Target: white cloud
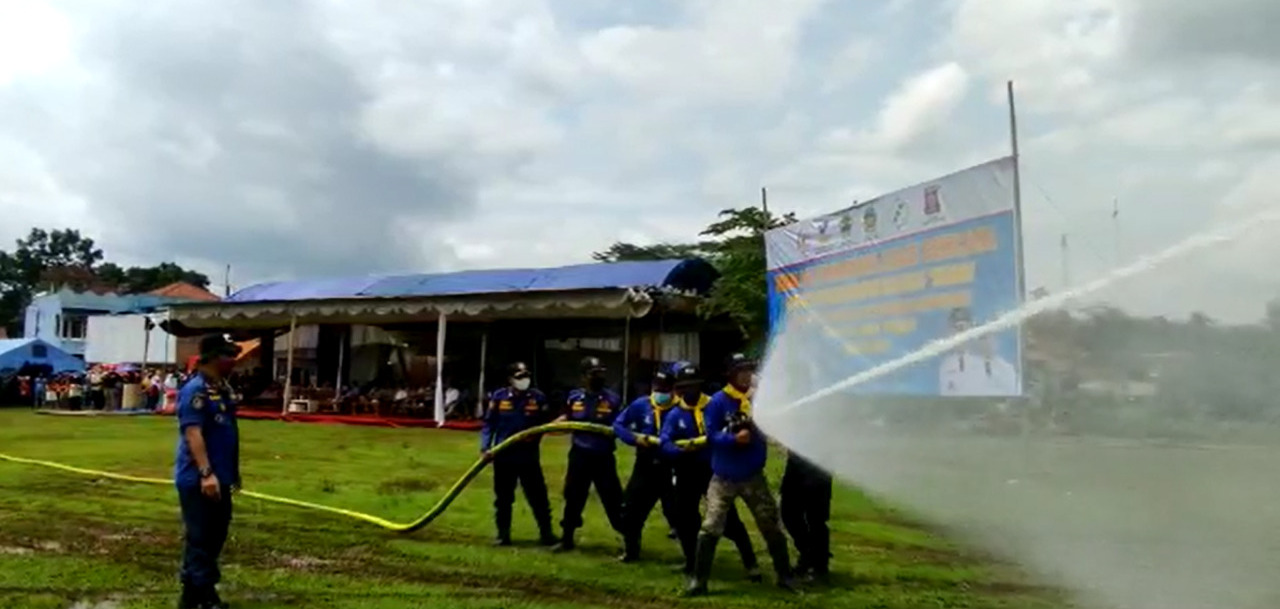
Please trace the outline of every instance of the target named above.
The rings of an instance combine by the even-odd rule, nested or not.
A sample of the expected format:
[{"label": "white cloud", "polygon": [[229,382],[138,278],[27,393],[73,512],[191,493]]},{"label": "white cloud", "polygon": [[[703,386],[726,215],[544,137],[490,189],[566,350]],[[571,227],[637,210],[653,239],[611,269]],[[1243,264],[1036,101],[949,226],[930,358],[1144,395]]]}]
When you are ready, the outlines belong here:
[{"label": "white cloud", "polygon": [[[214,272],[230,261],[244,277],[577,262],[616,239],[656,242],[689,239],[722,208],[758,203],[759,187],[768,185],[773,208],[814,214],[1007,153],[1004,81],[1017,82],[1024,157],[1029,272],[1035,284],[1056,284],[1059,233],[1070,232],[1080,251],[1076,275],[1082,278],[1111,265],[1111,199],[1122,200],[1125,251],[1149,251],[1215,221],[1221,199],[1265,200],[1280,132],[1280,74],[1268,64],[1280,46],[1257,28],[1276,10],[1267,0],[1239,0],[1213,10],[1186,0],[953,0],[939,5],[895,0],[856,6],[826,1],[702,0],[670,4],[508,0],[279,4],[239,0],[205,0],[140,12],[122,0],[87,3],[51,0],[0,9],[0,117],[0,213],[23,220],[0,224],[0,240],[16,239],[30,225],[74,225],[94,234],[115,258],[136,263],[174,256]],[[178,217],[226,237],[196,241],[176,231],[142,239],[121,218]],[[1219,291],[1192,290],[1183,306],[1245,314]],[[1137,292],[1126,296],[1139,307],[1171,306],[1172,299]],[[1262,298],[1256,282],[1238,301]]]}]

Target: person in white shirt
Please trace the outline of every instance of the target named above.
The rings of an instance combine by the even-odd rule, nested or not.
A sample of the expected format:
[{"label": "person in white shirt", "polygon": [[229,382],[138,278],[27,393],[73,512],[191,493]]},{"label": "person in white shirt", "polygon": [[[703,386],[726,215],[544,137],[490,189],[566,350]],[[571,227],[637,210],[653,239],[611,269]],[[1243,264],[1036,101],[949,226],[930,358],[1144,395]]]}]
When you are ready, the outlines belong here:
[{"label": "person in white shirt", "polygon": [[[999,355],[990,336],[984,336],[959,346],[942,356],[939,372],[940,393],[944,396],[1010,396],[1019,394],[1017,368]],[[963,332],[973,326],[972,316],[968,308],[955,308],[950,313],[950,328],[953,333]]]}]

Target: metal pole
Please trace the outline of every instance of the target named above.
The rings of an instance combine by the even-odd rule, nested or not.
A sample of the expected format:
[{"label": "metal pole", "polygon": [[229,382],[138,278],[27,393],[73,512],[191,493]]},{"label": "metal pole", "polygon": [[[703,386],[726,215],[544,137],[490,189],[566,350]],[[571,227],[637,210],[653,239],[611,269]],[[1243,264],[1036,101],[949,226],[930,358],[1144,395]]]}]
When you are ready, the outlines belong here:
[{"label": "metal pole", "polygon": [[436,353],[436,373],[434,403],[434,415],[438,427],[443,426],[445,421],[444,402],[443,371],[447,326],[446,316],[442,311],[438,318]]},{"label": "metal pole", "polygon": [[286,375],[283,399],[284,403],[282,413],[287,414],[292,395],[292,376],[294,361],[294,353],[296,337],[297,323],[297,316],[293,315],[290,322],[290,326],[286,360]]},{"label": "metal pole", "polygon": [[482,417],[486,397],[485,384],[485,374],[487,363],[487,354],[488,332],[487,330],[482,334],[480,352],[480,364],[478,386],[477,396],[476,417]]},{"label": "metal pole", "polygon": [[631,314],[629,309],[624,324],[623,351],[622,388],[621,389],[622,401],[624,405],[629,403],[629,376],[630,334],[630,328]]},{"label": "metal pole", "polygon": [[[1025,302],[1025,277],[1023,256],[1022,213],[1020,163],[1020,157],[1013,81],[1007,81],[1007,90],[1011,149],[1013,164],[1013,207],[1015,227],[1015,256],[1018,305],[1022,306]],[[1021,324],[1018,326],[1017,355],[1019,363],[1019,387],[1023,385],[1022,372],[1025,367]]]},{"label": "metal pole", "polygon": [[347,343],[348,343],[352,327],[348,325],[343,327],[339,334],[338,356],[335,385],[335,401],[341,397],[342,393],[343,372],[344,358]]}]

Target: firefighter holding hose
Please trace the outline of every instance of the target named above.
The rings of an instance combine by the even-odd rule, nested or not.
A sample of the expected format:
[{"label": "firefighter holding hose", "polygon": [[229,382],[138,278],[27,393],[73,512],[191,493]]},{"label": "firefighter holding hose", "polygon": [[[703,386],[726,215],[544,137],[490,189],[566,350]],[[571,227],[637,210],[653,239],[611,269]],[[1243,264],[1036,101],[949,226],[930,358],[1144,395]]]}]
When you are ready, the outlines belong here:
[{"label": "firefighter holding hose", "polygon": [[493,473],[495,522],[497,530],[496,545],[511,546],[512,509],[517,485],[521,487],[532,511],[540,533],[540,540],[543,545],[552,545],[558,541],[552,529],[548,492],[540,461],[540,442],[537,436],[510,447],[498,454],[493,453],[492,449],[517,433],[545,423],[547,419],[547,401],[544,394],[531,386],[532,380],[530,369],[522,362],[515,362],[508,367],[508,386],[496,390],[489,397],[484,415],[481,436],[481,451],[486,459],[492,461]]},{"label": "firefighter holding hose", "polygon": [[[576,549],[575,532],[583,524],[582,515],[591,487],[595,487],[612,528],[621,534],[625,531],[622,521],[623,493],[616,466],[616,443],[614,437],[592,432],[575,431],[572,435],[564,486],[564,513],[562,521],[562,538],[554,549],[560,552]],[[607,387],[605,375],[606,369],[597,357],[586,357],[580,363],[583,386],[570,392],[567,401],[567,412],[557,420],[612,426],[622,407],[621,398]]]},{"label": "firefighter holding hose", "polygon": [[729,383],[711,398],[705,409],[705,422],[713,475],[707,493],[707,508],[698,537],[694,574],[685,593],[692,596],[705,594],[717,543],[724,532],[730,509],[740,497],[752,513],[758,528],[765,541],[777,578],[777,585],[784,590],[792,590],[792,577],[787,541],[781,527],[778,510],[764,472],[767,455],[767,440],[752,421],[750,393],[754,390],[756,365],[754,361],[742,354],[733,354],[727,363]]},{"label": "firefighter holding hose", "polygon": [[664,505],[672,503],[672,486],[673,478],[671,461],[663,452],[658,438],[664,419],[673,406],[675,399],[672,393],[672,376],[665,367],[660,366],[654,376],[651,393],[630,403],[613,423],[614,435],[625,444],[636,448],[636,458],[624,492],[623,526],[624,552],[620,558],[621,562],[633,562],[639,558],[643,528],[652,509],[660,500]]},{"label": "firefighter holding hose", "polygon": [[[711,398],[703,392],[703,381],[697,367],[689,362],[678,362],[672,365],[673,389],[675,396],[675,405],[663,421],[660,442],[671,463],[675,480],[674,497],[677,534],[685,559],[682,572],[691,577],[694,573],[699,528],[702,520],[700,505],[707,492],[712,475],[710,450],[706,447],[705,409]],[[735,507],[730,504],[725,519],[724,536],[734,543],[750,580],[756,582],[762,581],[757,558],[748,532]],[[676,441],[700,441],[700,443],[677,446]]]}]

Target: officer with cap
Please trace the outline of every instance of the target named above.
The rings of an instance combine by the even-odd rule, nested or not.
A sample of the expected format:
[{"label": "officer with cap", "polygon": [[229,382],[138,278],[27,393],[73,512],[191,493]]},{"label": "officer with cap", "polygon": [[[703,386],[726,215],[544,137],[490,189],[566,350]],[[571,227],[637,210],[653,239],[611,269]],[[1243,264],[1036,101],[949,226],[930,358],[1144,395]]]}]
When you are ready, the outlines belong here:
[{"label": "officer with cap", "polygon": [[534,515],[543,545],[553,545],[557,540],[551,526],[551,515],[547,488],[540,461],[540,438],[534,437],[507,448],[495,455],[492,449],[517,433],[545,423],[547,419],[547,400],[542,392],[531,387],[532,378],[529,368],[521,361],[508,366],[508,386],[496,390],[488,397],[481,434],[481,451],[485,458],[492,461],[493,468],[495,521],[497,530],[496,545],[509,546],[512,512],[517,484],[521,487]]},{"label": "officer with cap", "polygon": [[781,527],[778,510],[764,472],[767,456],[767,440],[751,420],[751,394],[754,390],[756,363],[742,354],[733,354],[727,363],[729,383],[712,397],[706,406],[705,419],[713,476],[707,492],[707,509],[698,538],[694,574],[686,591],[689,596],[705,594],[718,540],[724,533],[730,507],[740,497],[751,512],[768,550],[777,578],[777,586],[788,590],[792,588],[792,576],[787,541]]},{"label": "officer with cap", "polygon": [[624,562],[631,562],[639,558],[643,528],[652,509],[660,500],[665,504],[673,503],[672,490],[673,475],[670,461],[663,453],[658,439],[665,416],[673,406],[672,375],[666,367],[660,365],[654,376],[651,393],[638,398],[626,407],[613,424],[614,435],[624,443],[636,448],[636,458],[624,494],[624,552],[620,559]]},{"label": "officer with cap", "polygon": [[[674,506],[677,534],[686,561],[681,570],[686,575],[694,575],[698,531],[702,520],[700,506],[711,479],[710,451],[706,448],[705,409],[711,398],[703,392],[703,381],[696,365],[689,362],[677,362],[672,365],[673,389],[675,396],[675,405],[663,421],[659,439],[664,453],[671,462],[674,475]],[[750,536],[735,507],[730,506],[723,535],[736,545],[749,579],[755,582],[762,581],[756,556]],[[687,442],[682,446],[675,444],[682,441]]]},{"label": "officer with cap", "polygon": [[[555,551],[567,551],[575,548],[575,531],[582,526],[582,515],[590,489],[594,485],[612,528],[621,534],[625,531],[622,520],[623,493],[617,472],[615,455],[616,445],[614,437],[588,432],[573,432],[564,485],[564,515],[561,524],[564,533]],[[583,387],[573,390],[568,395],[565,414],[558,419],[578,422],[612,426],[622,407],[621,398],[614,392],[606,387],[605,368],[598,358],[589,356],[580,361],[580,369]]]},{"label": "officer with cap", "polygon": [[220,577],[218,560],[228,535],[232,514],[232,492],[240,487],[239,446],[236,412],[226,380],[234,367],[240,348],[223,335],[211,335],[200,341],[198,371],[179,391],[177,399],[178,438],[175,463],[175,479],[185,531],[181,574],[182,594],[179,607],[187,609],[215,609],[225,607],[215,589]]}]

